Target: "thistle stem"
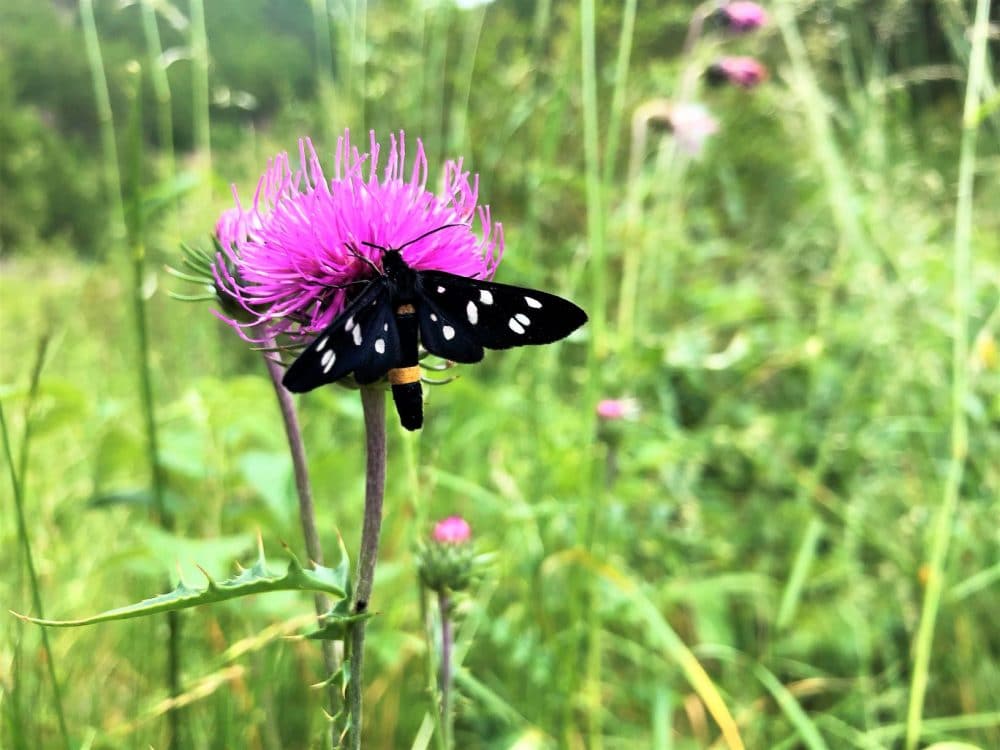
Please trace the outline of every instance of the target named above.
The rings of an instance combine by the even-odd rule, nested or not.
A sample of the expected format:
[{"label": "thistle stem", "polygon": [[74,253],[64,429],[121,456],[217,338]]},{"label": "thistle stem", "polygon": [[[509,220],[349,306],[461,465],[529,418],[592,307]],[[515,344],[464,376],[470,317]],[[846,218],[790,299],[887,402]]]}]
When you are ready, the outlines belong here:
[{"label": "thistle stem", "polygon": [[[361,393],[366,435],[366,480],[364,517],[352,611],[360,614],[367,610],[372,590],[379,543],[385,483],[386,459],[385,392],[381,387],[361,387]],[[364,640],[366,620],[360,619],[350,625],[346,643],[350,656],[350,677],[347,687],[347,698],[349,717],[348,750],[361,750]]]},{"label": "thistle stem", "polygon": [[453,739],[453,719],[451,695],[451,690],[453,679],[452,654],[453,646],[453,634],[450,614],[451,608],[450,596],[442,590],[438,595],[441,630],[441,653],[440,680],[442,731],[445,747],[449,750],[454,746]]},{"label": "thistle stem", "polygon": [[[292,461],[299,509],[299,516],[308,557],[314,564],[323,565],[324,560],[321,542],[317,526],[304,443],[293,397],[281,383],[283,372],[281,365],[265,352],[263,357],[267,371],[273,385],[284,425]],[[323,639],[322,644],[323,658],[327,676],[333,675],[338,669],[337,657],[333,640]],[[319,618],[330,609],[330,602],[326,594],[316,593],[314,599],[316,613]],[[331,715],[336,715],[339,698],[336,686],[331,683],[328,687],[329,710]],[[265,348],[274,349],[274,340],[266,342]]]}]

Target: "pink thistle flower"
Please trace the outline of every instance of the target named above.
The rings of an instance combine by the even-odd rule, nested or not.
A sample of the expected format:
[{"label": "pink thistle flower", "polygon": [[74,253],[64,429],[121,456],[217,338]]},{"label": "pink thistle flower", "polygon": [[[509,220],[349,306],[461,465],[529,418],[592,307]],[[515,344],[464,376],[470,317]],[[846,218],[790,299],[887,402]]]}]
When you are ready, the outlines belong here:
[{"label": "pink thistle flower", "polygon": [[720,60],[714,64],[708,69],[707,74],[709,81],[716,84],[728,83],[749,89],[761,84],[768,76],[767,68],[755,58],[749,57],[728,57]]},{"label": "pink thistle flower", "polygon": [[471,537],[471,529],[468,523],[460,516],[452,516],[439,521],[435,526],[432,533],[433,538],[436,542],[444,544],[463,544],[469,541]]},{"label": "pink thistle flower", "polygon": [[641,412],[639,402],[633,398],[621,398],[619,399],[604,399],[597,403],[596,412],[599,418],[606,421],[633,420],[638,418]]},{"label": "pink thistle flower", "polygon": [[669,126],[680,149],[691,156],[696,156],[700,154],[706,140],[719,130],[719,124],[706,108],[699,104],[691,103],[679,103],[672,107],[668,116]]},{"label": "pink thistle flower", "polygon": [[728,29],[734,32],[741,33],[752,31],[764,26],[768,21],[768,15],[765,9],[757,3],[740,0],[731,2],[720,8],[718,12],[720,17]]},{"label": "pink thistle flower", "polygon": [[[215,313],[249,341],[263,341],[286,332],[302,338],[324,331],[351,298],[353,284],[371,279],[382,253],[363,242],[385,247],[404,247],[402,257],[415,270],[439,270],[458,275],[491,279],[503,252],[502,226],[493,222],[488,206],[478,206],[478,178],[463,170],[461,160],[445,163],[441,190],[436,193],[427,189],[428,161],[419,139],[413,164],[407,173],[404,132],[391,136],[386,163],[380,164],[381,147],[372,131],[368,152],[359,152],[346,132],[337,142],[332,177],[326,178],[310,139],[299,140],[299,165],[294,171],[287,153],[276,155],[259,181],[250,207],[243,207],[234,187],[235,206],[221,214],[215,230],[221,249],[213,270],[219,295],[247,313],[239,316]],[[429,233],[447,224],[468,225]],[[243,330],[255,326],[255,338]],[[424,239],[406,244],[426,233]]]}]

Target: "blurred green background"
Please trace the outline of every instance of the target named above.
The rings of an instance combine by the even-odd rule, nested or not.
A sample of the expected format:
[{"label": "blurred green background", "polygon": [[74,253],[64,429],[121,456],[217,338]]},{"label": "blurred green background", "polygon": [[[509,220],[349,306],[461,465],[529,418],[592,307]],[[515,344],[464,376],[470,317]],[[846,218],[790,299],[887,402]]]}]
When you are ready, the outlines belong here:
[{"label": "blurred green background", "polygon": [[[257,529],[275,560],[283,543],[305,558],[281,417],[259,356],[200,305],[170,299],[181,242],[208,249],[216,217],[232,203],[230,183],[248,200],[269,158],[309,134],[327,166],[339,134],[422,137],[434,176],[444,158],[463,156],[507,236],[499,280],[561,292],[588,309],[592,323],[557,347],[499,352],[428,394],[424,431],[405,435],[391,416],[386,514],[366,674],[366,748],[426,747],[431,696],[413,548],[438,517],[461,513],[493,563],[481,584],[460,602],[457,748],[1000,748],[1000,105],[996,87],[997,9],[987,2],[795,1],[768,3],[769,24],[740,37],[708,22],[686,50],[695,3],[498,0],[466,9],[444,0],[169,0],[0,3],[0,393],[10,443],[0,496],[0,600],[4,609],[39,614],[26,562],[29,544],[45,615],[72,619],[160,593],[169,577],[199,581],[196,564],[221,577],[252,558]],[[5,614],[0,621],[0,746],[60,748],[85,748],[322,748],[323,663],[316,643],[281,637],[310,629],[311,597],[279,593],[182,613],[180,735],[171,739],[164,617],[48,633]],[[364,482],[363,426],[357,392],[331,387],[299,399],[325,551],[334,559],[339,529],[352,556],[358,545]],[[698,158],[684,153],[657,112],[680,98],[704,104],[719,123]],[[697,74],[723,55],[755,55],[771,72],[759,88],[707,87]],[[173,530],[154,521],[140,352],[149,354],[160,473]],[[636,419],[598,422],[598,399],[635,398]],[[142,203],[146,218],[140,264],[125,233],[127,208]],[[9,473],[17,481],[26,523],[19,528]],[[145,351],[135,311],[149,321]]]}]

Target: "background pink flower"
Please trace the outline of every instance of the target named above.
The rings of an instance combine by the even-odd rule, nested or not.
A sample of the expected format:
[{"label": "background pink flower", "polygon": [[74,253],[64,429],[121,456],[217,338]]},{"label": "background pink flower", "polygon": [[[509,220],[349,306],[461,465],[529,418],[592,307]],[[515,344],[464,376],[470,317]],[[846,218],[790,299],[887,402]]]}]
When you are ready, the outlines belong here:
[{"label": "background pink flower", "polygon": [[718,122],[703,105],[692,103],[679,103],[672,106],[669,116],[669,123],[675,139],[681,150],[693,156],[700,154],[706,140],[720,129]]},{"label": "background pink flower", "polygon": [[760,84],[768,77],[767,67],[753,57],[726,57],[713,64],[708,70],[707,74],[710,82],[715,83],[728,83],[745,88],[751,88]]},{"label": "background pink flower", "polygon": [[725,24],[731,31],[740,32],[747,32],[759,28],[768,22],[768,13],[759,3],[740,0],[735,2],[731,2],[719,9],[719,13]]},{"label": "background pink flower", "polygon": [[599,418],[607,421],[628,420],[635,419],[639,416],[641,409],[638,401],[633,398],[620,398],[618,399],[606,399],[599,401],[596,408],[596,412]]}]

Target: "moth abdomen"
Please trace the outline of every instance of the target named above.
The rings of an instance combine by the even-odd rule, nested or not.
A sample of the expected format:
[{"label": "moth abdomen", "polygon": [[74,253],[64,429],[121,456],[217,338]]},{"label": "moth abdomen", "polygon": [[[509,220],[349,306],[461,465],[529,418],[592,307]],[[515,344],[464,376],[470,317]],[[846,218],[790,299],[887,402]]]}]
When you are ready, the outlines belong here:
[{"label": "moth abdomen", "polygon": [[393,398],[402,426],[408,430],[416,430],[422,428],[423,414],[423,406],[421,380],[421,370],[418,364],[418,327],[415,307],[409,303],[403,303],[396,308],[395,312],[400,344],[399,366],[389,370],[387,374],[392,390]]},{"label": "moth abdomen", "polygon": [[388,376],[391,386],[393,398],[402,426],[408,430],[416,430],[422,428],[423,414],[422,388],[420,379],[421,375],[419,365],[410,367],[396,368],[389,371]]}]

